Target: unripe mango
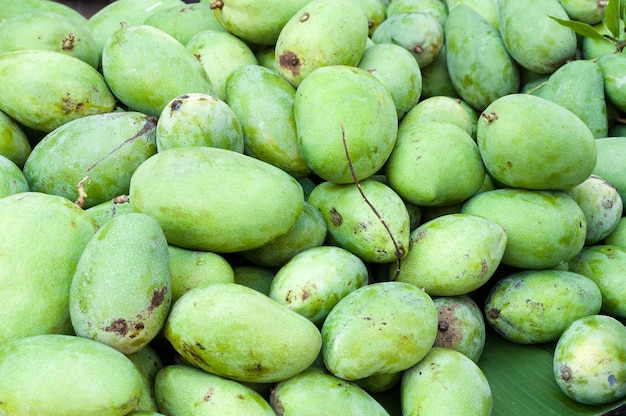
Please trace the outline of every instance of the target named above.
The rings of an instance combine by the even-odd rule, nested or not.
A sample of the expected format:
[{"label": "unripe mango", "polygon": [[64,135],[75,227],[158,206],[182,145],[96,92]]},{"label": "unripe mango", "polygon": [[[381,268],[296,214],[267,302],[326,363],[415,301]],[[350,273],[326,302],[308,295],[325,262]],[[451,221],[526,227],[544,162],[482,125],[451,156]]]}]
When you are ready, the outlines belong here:
[{"label": "unripe mango", "polygon": [[434,297],[433,301],[438,311],[438,331],[434,346],[454,349],[462,353],[477,364],[483,352],[486,340],[486,328],[484,319],[481,308],[478,305],[469,295],[452,296]]},{"label": "unripe mango", "polygon": [[167,33],[184,45],[194,36],[198,33],[207,30],[215,30],[225,32],[225,30],[219,22],[216,17],[208,2],[195,2],[197,3],[179,5],[156,10],[148,15],[142,23],[153,26]]},{"label": "unripe mango", "polygon": [[32,150],[32,147],[23,129],[12,119],[6,114],[0,111],[0,155],[7,157],[19,167],[22,168],[27,158]]},{"label": "unripe mango", "polygon": [[626,140],[622,137],[607,137],[596,139],[597,161],[592,173],[602,178],[615,186],[623,202],[626,201],[626,166],[621,162],[626,154]]},{"label": "unripe mango", "polygon": [[28,192],[30,189],[28,182],[21,169],[12,161],[4,156],[0,155],[0,198],[21,192]]}]

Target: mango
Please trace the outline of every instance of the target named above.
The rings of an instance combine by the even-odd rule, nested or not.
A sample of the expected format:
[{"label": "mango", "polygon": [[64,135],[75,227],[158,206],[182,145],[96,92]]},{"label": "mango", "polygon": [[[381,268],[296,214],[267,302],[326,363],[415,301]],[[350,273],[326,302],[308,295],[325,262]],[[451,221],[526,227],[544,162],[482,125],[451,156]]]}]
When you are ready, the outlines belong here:
[{"label": "mango", "polygon": [[441,96],[437,95],[428,97],[420,100],[417,104],[410,109],[400,123],[398,130],[399,135],[404,133],[405,130],[410,130],[416,123],[433,121],[446,122],[451,123],[461,128],[474,139],[476,133],[474,132],[478,117],[477,112],[461,99],[448,96]]},{"label": "mango", "polygon": [[593,25],[600,23],[603,19],[605,15],[605,11],[607,6],[607,2],[596,1],[596,2],[591,1],[571,0],[558,0],[568,15],[570,19]]},{"label": "mango", "polygon": [[404,257],[408,250],[410,227],[410,218],[404,201],[393,189],[383,183],[373,179],[360,182],[359,188],[354,184],[336,184],[328,181],[318,184],[310,194],[308,202],[320,212],[327,226],[328,237],[332,242],[358,256],[366,262],[385,263],[398,261]]},{"label": "mango", "polygon": [[226,82],[230,74],[240,67],[248,65],[255,65],[259,62],[250,46],[240,39],[228,32],[216,30],[205,30],[198,33],[187,42],[186,46],[196,57],[201,63],[209,77],[212,87],[214,96],[219,99],[226,100]]},{"label": "mango", "polygon": [[[248,156],[228,150],[208,147],[182,147],[165,150],[151,157],[138,167],[131,178],[129,197],[134,210],[154,217],[162,228],[169,243],[183,248],[220,253],[243,251],[259,247],[288,232],[296,223],[303,209],[304,199],[301,185],[292,177],[276,167]],[[277,218],[276,212],[282,213]]]},{"label": "mango", "polygon": [[0,155],[0,198],[21,192],[28,192],[30,189],[28,182],[21,169],[11,160],[4,156]]},{"label": "mango", "polygon": [[[581,40],[580,49],[582,58],[587,60],[596,59],[596,60],[604,55],[614,54],[616,51],[616,45],[612,42],[605,38],[600,39],[588,37],[583,37]],[[613,36],[604,23],[603,21],[592,26],[602,35],[608,35]],[[626,33],[624,31],[624,21],[620,19],[618,39],[623,41],[626,37]]]},{"label": "mango", "polygon": [[131,213],[114,218],[99,229],[86,246],[76,267],[69,293],[69,306],[72,325],[77,335],[104,343],[126,354],[136,352],[155,338],[165,322],[171,304],[171,278],[167,243],[161,229],[155,220],[145,214]]},{"label": "mango", "polygon": [[398,372],[383,374],[374,375],[361,379],[353,381],[359,386],[369,393],[381,393],[386,392],[390,390],[399,384],[401,380],[403,372]]},{"label": "mango", "polygon": [[[438,347],[433,347],[425,357],[417,364],[404,372],[401,383],[400,395],[402,414],[408,416],[415,416],[424,414],[441,415],[464,415],[487,416],[491,414],[494,400],[489,383],[479,366],[463,354],[455,350]],[[456,393],[451,396],[450,391]]]},{"label": "mango", "polygon": [[576,201],[581,208],[585,215],[587,225],[585,245],[591,245],[597,243],[609,236],[618,225],[623,213],[623,202],[618,191],[613,185],[596,175],[592,175],[580,184],[566,191],[570,197]]},{"label": "mango", "polygon": [[462,353],[472,360],[473,362],[478,363],[483,351],[486,340],[486,330],[485,321],[481,309],[475,301],[468,295],[458,295],[456,296],[447,296],[433,297],[433,301],[438,312],[438,332],[433,346],[453,349]]},{"label": "mango", "polygon": [[185,45],[189,42],[191,38],[200,32],[207,30],[226,31],[217,19],[208,2],[198,2],[191,4],[186,4],[174,6],[157,10],[147,16],[143,22],[144,24],[156,27],[172,36],[182,44]]},{"label": "mango", "polygon": [[626,327],[617,319],[604,315],[593,315],[581,318],[570,325],[558,341],[554,352],[553,373],[557,384],[566,396],[580,403],[591,405],[599,405],[614,402],[626,396],[626,377],[624,369],[626,363],[624,358],[626,354]]},{"label": "mango", "polygon": [[[32,190],[62,196],[73,201],[80,200],[80,205],[84,208],[89,208],[129,192],[130,181],[135,169],[156,152],[155,134],[156,128],[156,119],[138,112],[112,112],[84,117],[68,122],[49,133],[35,146],[27,159],[23,170]],[[86,197],[80,193],[85,192]]]},{"label": "mango", "polygon": [[96,224],[90,216],[67,199],[57,196],[34,192],[21,192],[0,199],[0,250],[3,254],[0,260],[0,294],[4,300],[5,307],[0,311],[0,344],[26,336],[50,333],[69,334],[73,332],[69,310],[69,293],[72,278],[82,252],[96,231]]},{"label": "mango", "polygon": [[602,296],[599,286],[591,279],[575,271],[549,270],[527,270],[507,275],[496,283],[491,289],[485,302],[485,318],[492,328],[505,338],[516,343],[530,344],[556,341],[570,324],[582,317],[599,313],[602,302]]},{"label": "mango", "polygon": [[112,199],[85,209],[85,212],[89,214],[95,221],[99,228],[107,222],[119,215],[121,215],[134,212],[127,195],[120,195]]},{"label": "mango", "polygon": [[34,49],[50,50],[66,54],[82,60],[97,69],[101,60],[93,36],[84,26],[71,18],[57,13],[45,12],[33,12],[31,13],[21,14],[10,19],[0,25],[0,53],[12,51]]},{"label": "mango", "polygon": [[444,25],[448,15],[448,8],[444,1],[437,0],[399,0],[392,3],[390,2],[386,10],[387,17],[403,13],[424,13],[432,16],[436,18],[442,26]]},{"label": "mango", "polygon": [[[30,128],[44,132],[49,132],[72,120],[91,115],[111,112],[115,108],[116,100],[102,75],[93,67],[80,59],[58,52],[43,50],[23,50],[0,53],[0,78],[4,79],[0,86],[0,110],[16,121]],[[71,73],[71,78],[65,75]]]},{"label": "mango", "polygon": [[454,124],[440,121],[418,121],[411,118],[402,122],[394,147],[385,166],[385,172],[391,186],[404,200],[420,206],[445,206],[463,202],[476,193],[484,181],[485,171],[476,142],[466,131]]},{"label": "mango", "polygon": [[341,299],[330,312],[323,324],[321,330],[323,342],[322,349],[323,360],[326,367],[333,375],[348,380],[357,380],[374,375],[392,373],[406,370],[421,360],[428,352],[434,343],[437,331],[437,311],[430,296],[416,286],[407,283],[390,281],[370,284],[355,290]]},{"label": "mango", "polygon": [[275,64],[277,72],[297,88],[308,75],[318,68],[337,65],[356,66],[364,53],[369,30],[367,18],[362,8],[357,0],[351,0],[338,2],[331,0],[313,0],[308,2],[291,16],[280,32],[275,44]]},{"label": "mango", "polygon": [[314,207],[305,200],[302,212],[296,223],[288,232],[260,247],[238,253],[255,264],[267,267],[282,267],[295,256],[300,253],[309,249],[320,246],[325,242],[327,235],[327,226],[321,213]]},{"label": "mango", "polygon": [[208,76],[202,65],[192,52],[170,35],[155,27],[147,25],[124,26],[109,37],[104,45],[102,53],[102,72],[108,85],[119,101],[132,110],[158,117],[169,102],[182,94],[197,93],[212,94],[213,90]]},{"label": "mango", "polygon": [[174,364],[162,368],[155,377],[155,395],[161,412],[170,415],[205,415],[218,414],[226,416],[248,415],[253,416],[271,416],[275,415],[270,405],[261,395],[250,388],[236,381],[227,379],[189,366]]},{"label": "mango", "polygon": [[167,104],[161,113],[156,128],[156,143],[157,151],[186,146],[202,146],[215,147],[243,153],[244,147],[244,138],[241,124],[231,107],[223,101],[211,95],[198,93],[190,93],[176,97]]},{"label": "mango", "polygon": [[310,320],[314,323],[320,325],[335,305],[346,295],[368,283],[368,270],[365,264],[360,258],[346,250],[339,247],[329,246],[320,246],[303,251],[295,256],[277,271],[271,284],[269,296],[276,301],[284,305]]},{"label": "mango", "polygon": [[237,116],[242,126],[244,141],[244,153],[252,157],[262,160],[279,168],[297,178],[303,178],[309,176],[311,171],[299,147],[294,110],[296,90],[290,83],[274,71],[259,65],[248,65],[235,69],[227,78],[225,87],[226,101]]},{"label": "mango", "polygon": [[516,64],[507,50],[498,30],[485,20],[478,11],[464,4],[460,4],[451,10],[446,20],[444,29],[446,46],[445,50],[447,66],[451,81],[461,98],[477,110],[481,111],[499,97],[518,92],[520,85],[520,76]]},{"label": "mango", "polygon": [[271,284],[275,275],[275,270],[266,267],[254,265],[235,265],[233,268],[235,283],[243,285],[258,291],[263,294],[269,296],[270,292]]},{"label": "mango", "polygon": [[319,410],[323,409],[327,414],[346,415],[390,416],[386,409],[363,389],[353,382],[347,381],[335,376],[320,368],[311,367],[296,375],[275,385],[272,389],[270,397],[270,403],[276,414],[283,415],[313,416],[319,414]]},{"label": "mango", "polygon": [[420,69],[422,76],[422,87],[421,98],[423,99],[438,96],[443,96],[455,98],[459,98],[459,95],[452,83],[447,66],[445,41],[438,56],[427,66]]},{"label": "mango", "polygon": [[169,264],[171,276],[172,304],[185,293],[195,287],[208,284],[217,283],[234,283],[234,272],[232,267],[226,259],[218,254],[210,252],[189,250],[168,244],[169,258]]},{"label": "mango", "polygon": [[458,5],[466,5],[477,11],[482,16],[484,20],[491,24],[494,28],[499,29],[499,19],[498,0],[444,0],[448,10],[448,13],[454,9]]},{"label": "mango", "polygon": [[311,0],[291,0],[282,2],[278,4],[269,1],[247,0],[216,0],[210,2],[210,6],[213,10],[217,19],[226,30],[239,38],[252,43],[262,45],[274,45],[283,29],[290,19],[303,7],[308,4]]},{"label": "mango", "polygon": [[617,189],[622,201],[626,201],[626,170],[624,165],[621,161],[626,152],[626,142],[623,137],[606,137],[596,139],[597,162],[593,170],[593,174],[602,178],[610,183]]},{"label": "mango", "polygon": [[559,0],[533,0],[526,2],[521,2],[513,0],[498,0],[499,20],[499,32],[510,55],[523,67],[541,74],[550,74],[574,56],[577,48],[577,40],[576,33],[570,28],[561,25],[548,16],[552,16],[564,20],[570,20]]},{"label": "mango", "polygon": [[609,53],[598,58],[597,63],[598,66],[602,72],[604,83],[604,87],[605,95],[609,102],[622,111],[626,111],[626,88],[624,85],[624,70],[626,67],[626,60],[621,53]]},{"label": "mango", "polygon": [[135,409],[148,412],[156,412],[158,409],[154,392],[154,381],[157,374],[162,367],[163,369],[163,363],[159,354],[149,343],[139,350],[133,353],[126,355],[133,363],[141,375],[142,385],[142,391],[141,398]]},{"label": "mango", "polygon": [[[477,126],[477,141],[481,156],[487,171],[497,182],[510,187],[544,190],[566,190],[581,183],[590,176],[596,166],[597,154],[595,139],[589,128],[580,118],[564,107],[547,99],[528,94],[519,93],[504,96],[492,102],[482,113]],[[523,113],[524,119],[518,116]]]},{"label": "mango", "polygon": [[19,15],[35,12],[46,12],[59,14],[69,18],[80,24],[84,24],[88,21],[82,14],[73,8],[66,4],[55,2],[51,2],[47,0],[24,0],[19,2],[15,2],[10,0],[2,0],[0,3],[0,24],[7,20]]},{"label": "mango", "polygon": [[[500,263],[506,250],[507,236],[504,228],[492,220],[475,215],[460,213],[444,215],[422,224],[412,231],[407,255],[402,261],[400,271],[396,278],[397,281],[413,284],[432,296],[450,296],[466,294],[484,285],[491,277]],[[393,266],[389,274],[395,273]]]},{"label": "mango", "polygon": [[378,79],[363,69],[340,65],[320,68],[309,75],[298,88],[295,95],[294,112],[299,146],[303,156],[313,172],[324,180],[341,184],[354,182],[352,169],[357,180],[363,180],[380,170],[391,153],[396,139],[398,119],[393,97]]},{"label": "mango", "polygon": [[9,159],[19,167],[22,168],[27,158],[32,150],[32,146],[29,141],[23,129],[12,119],[8,115],[1,111],[0,112],[0,155],[1,155]]},{"label": "mango", "polygon": [[299,373],[311,365],[320,352],[322,342],[320,332],[314,324],[304,317],[255,290],[235,283],[217,283],[189,290],[173,306],[164,329],[164,335],[183,358],[199,368],[216,375],[244,382],[271,383],[287,379]]},{"label": "mango", "polygon": [[519,268],[536,269],[550,268],[567,261],[577,255],[584,245],[586,234],[586,219],[584,213],[575,201],[563,191],[536,191],[510,188],[508,189],[497,189],[477,194],[464,203],[461,209],[462,213],[478,215],[490,219],[504,228],[507,236],[507,242],[501,263]]},{"label": "mango", "polygon": [[16,339],[0,344],[0,377],[3,381],[0,385],[0,410],[3,414],[89,416],[122,416],[132,411],[139,401],[142,393],[141,377],[133,362],[120,352],[106,345],[96,341],[68,335],[50,334],[43,334]]},{"label": "mango", "polygon": [[623,283],[626,269],[626,248],[609,244],[598,244],[583,248],[578,255],[571,259],[568,263],[568,268],[573,271],[584,275],[594,281],[598,286],[602,294],[602,313],[610,315],[619,318],[626,318],[626,287]]}]

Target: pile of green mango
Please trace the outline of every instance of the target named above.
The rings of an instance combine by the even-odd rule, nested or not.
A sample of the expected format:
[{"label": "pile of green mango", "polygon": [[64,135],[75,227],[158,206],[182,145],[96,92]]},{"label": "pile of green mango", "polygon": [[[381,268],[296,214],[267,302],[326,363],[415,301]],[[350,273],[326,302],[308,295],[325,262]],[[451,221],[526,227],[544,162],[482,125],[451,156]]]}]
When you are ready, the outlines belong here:
[{"label": "pile of green mango", "polygon": [[573,0],[248,0],[116,0],[89,17],[51,0],[0,0],[0,298],[0,415],[281,415],[471,416],[545,414],[599,415],[626,403],[626,126],[626,65],[624,25],[626,10],[619,1]]}]

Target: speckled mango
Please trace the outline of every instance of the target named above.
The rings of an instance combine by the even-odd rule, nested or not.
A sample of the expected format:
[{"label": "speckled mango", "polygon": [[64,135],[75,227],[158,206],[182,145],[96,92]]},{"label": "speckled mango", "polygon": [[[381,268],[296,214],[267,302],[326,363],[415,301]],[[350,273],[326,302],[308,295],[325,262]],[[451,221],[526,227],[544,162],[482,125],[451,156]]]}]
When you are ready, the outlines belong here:
[{"label": "speckled mango", "polygon": [[167,243],[161,229],[155,220],[145,214],[131,213],[114,218],[99,229],[86,246],[76,267],[69,293],[69,306],[72,325],[77,335],[104,343],[126,354],[134,353],[146,345],[158,334],[165,322],[171,304],[171,278]]}]

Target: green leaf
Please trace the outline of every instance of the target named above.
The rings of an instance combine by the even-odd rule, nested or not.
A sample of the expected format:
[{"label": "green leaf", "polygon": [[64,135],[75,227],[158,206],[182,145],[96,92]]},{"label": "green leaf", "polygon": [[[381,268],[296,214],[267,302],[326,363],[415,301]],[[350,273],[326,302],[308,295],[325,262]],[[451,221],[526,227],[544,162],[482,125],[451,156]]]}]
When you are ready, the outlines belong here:
[{"label": "green leaf", "polygon": [[616,39],[620,37],[620,0],[609,0],[608,4],[605,10],[604,22],[607,28],[612,35]]},{"label": "green leaf", "polygon": [[599,40],[607,40],[612,41],[600,33],[596,28],[589,24],[577,21],[560,19],[549,15],[549,17],[556,21],[560,24],[573,30],[578,34],[582,36]]}]

